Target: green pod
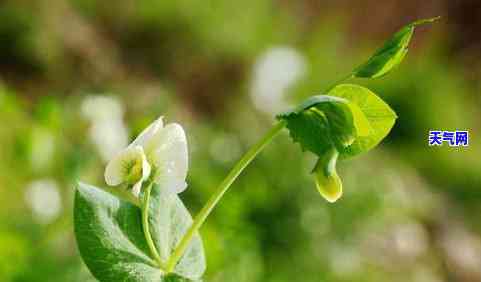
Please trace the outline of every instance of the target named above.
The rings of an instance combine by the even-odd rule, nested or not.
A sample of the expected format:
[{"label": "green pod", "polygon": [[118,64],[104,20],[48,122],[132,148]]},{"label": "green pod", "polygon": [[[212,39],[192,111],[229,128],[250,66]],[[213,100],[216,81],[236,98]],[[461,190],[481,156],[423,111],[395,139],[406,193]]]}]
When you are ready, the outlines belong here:
[{"label": "green pod", "polygon": [[319,158],[313,171],[315,178],[316,186],[321,196],[325,198],[328,202],[332,203],[338,200],[342,195],[342,182],[336,171],[336,165],[339,154],[335,147],[333,147],[329,150]]}]

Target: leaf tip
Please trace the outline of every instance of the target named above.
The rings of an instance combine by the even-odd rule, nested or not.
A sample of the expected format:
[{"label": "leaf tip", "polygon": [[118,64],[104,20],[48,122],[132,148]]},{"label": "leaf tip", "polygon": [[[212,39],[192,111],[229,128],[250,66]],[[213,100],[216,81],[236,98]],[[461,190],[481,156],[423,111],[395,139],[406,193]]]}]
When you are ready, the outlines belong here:
[{"label": "leaf tip", "polygon": [[435,17],[423,19],[420,19],[412,23],[411,22],[411,26],[416,26],[424,24],[431,23],[435,22],[441,19],[441,16],[437,16]]},{"label": "leaf tip", "polygon": [[86,184],[79,180],[78,179],[75,183],[75,190],[77,190],[77,191],[82,189],[82,188],[86,186]]}]

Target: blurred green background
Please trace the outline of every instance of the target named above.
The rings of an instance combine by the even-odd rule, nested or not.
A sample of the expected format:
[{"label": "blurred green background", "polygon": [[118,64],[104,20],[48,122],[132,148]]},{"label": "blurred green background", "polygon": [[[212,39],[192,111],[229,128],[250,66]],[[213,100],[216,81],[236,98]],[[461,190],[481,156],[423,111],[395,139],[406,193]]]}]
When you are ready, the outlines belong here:
[{"label": "blurred green background", "polygon": [[[75,182],[79,180],[104,186],[103,172],[106,161],[160,114],[184,125],[189,139],[190,155],[189,189],[181,195],[192,213],[196,213],[235,162],[272,124],[276,113],[323,89],[363,61],[391,34],[403,25],[415,19],[442,15],[441,22],[417,29],[408,57],[399,68],[387,77],[369,82],[361,80],[355,82],[369,87],[387,101],[400,116],[393,131],[381,145],[370,153],[341,164],[339,171],[344,181],[345,195],[335,204],[329,204],[320,197],[309,174],[315,160],[290,142],[286,132],[278,137],[240,177],[201,230],[206,250],[208,267],[205,280],[214,282],[355,281],[412,281],[416,282],[481,281],[481,149],[480,128],[481,4],[474,0],[339,1],[289,0],[199,1],[2,0],[0,4],[0,252],[0,281],[25,282],[95,281],[81,261],[76,248],[72,224],[72,204]],[[461,148],[427,146],[428,130],[470,130],[470,146]]]}]

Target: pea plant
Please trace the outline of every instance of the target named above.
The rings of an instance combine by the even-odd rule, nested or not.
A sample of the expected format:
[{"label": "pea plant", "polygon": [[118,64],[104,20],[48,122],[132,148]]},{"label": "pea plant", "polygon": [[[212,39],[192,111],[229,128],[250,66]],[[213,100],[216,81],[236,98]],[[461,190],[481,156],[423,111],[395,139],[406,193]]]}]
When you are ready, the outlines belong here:
[{"label": "pea plant", "polygon": [[153,122],[125,149],[116,155],[106,166],[105,173],[106,187],[96,187],[83,183],[78,183],[74,208],[74,224],[76,239],[81,256],[92,274],[101,282],[123,281],[136,282],[201,281],[206,267],[204,252],[199,230],[212,211],[235,180],[256,156],[286,127],[293,141],[300,144],[303,151],[308,151],[316,155],[318,159],[312,171],[318,192],[329,202],[334,202],[342,196],[342,182],[336,171],[337,159],[345,160],[370,150],[386,137],[396,120],[396,114],[384,101],[367,88],[353,84],[343,84],[347,80],[353,78],[373,79],[384,76],[401,63],[408,50],[408,45],[416,27],[438,19],[433,18],[414,22],[402,28],[396,33],[364,63],[355,68],[349,75],[325,91],[326,95],[312,96],[292,110],[278,115],[277,122],[235,165],[197,215],[193,219],[178,195],[187,187],[188,153],[186,137],[182,127],[175,123],[165,124],[162,117]]}]

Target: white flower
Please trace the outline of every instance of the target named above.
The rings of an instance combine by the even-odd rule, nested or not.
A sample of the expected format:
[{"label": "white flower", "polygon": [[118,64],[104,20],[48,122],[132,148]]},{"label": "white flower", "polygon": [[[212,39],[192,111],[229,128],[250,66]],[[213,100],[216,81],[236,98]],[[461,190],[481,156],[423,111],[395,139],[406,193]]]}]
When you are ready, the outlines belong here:
[{"label": "white flower", "polygon": [[183,128],[178,124],[174,123],[168,124],[164,127],[162,118],[159,118],[145,129],[130,145],[111,160],[106,169],[105,176],[107,184],[112,185],[117,185],[125,183],[134,185],[133,191],[135,195],[139,194],[142,182],[150,178],[153,182],[157,184],[162,188],[174,193],[181,193],[187,186],[185,180],[187,175],[188,163],[188,158],[187,141]]},{"label": "white flower", "polygon": [[119,185],[124,183],[133,185],[132,191],[135,195],[139,195],[141,186],[143,181],[147,180],[151,172],[151,167],[147,160],[142,147],[140,146],[129,146],[114,157],[107,165],[105,173],[105,179],[108,185],[114,186]]},{"label": "white flower", "polygon": [[127,129],[123,121],[124,109],[122,103],[117,99],[112,96],[91,95],[86,97],[83,101],[81,107],[82,115],[90,122],[91,126],[89,130],[90,139],[96,147],[102,158],[106,161],[111,159],[120,151],[128,145],[128,134]]}]

